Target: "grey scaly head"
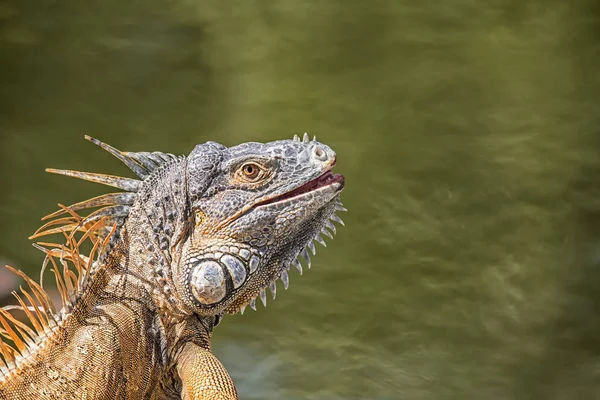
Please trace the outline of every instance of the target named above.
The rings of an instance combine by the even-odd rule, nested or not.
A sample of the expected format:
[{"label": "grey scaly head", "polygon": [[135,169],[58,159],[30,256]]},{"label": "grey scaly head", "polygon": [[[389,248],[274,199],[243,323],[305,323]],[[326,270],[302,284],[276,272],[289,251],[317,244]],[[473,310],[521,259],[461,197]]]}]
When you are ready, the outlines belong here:
[{"label": "grey scaly head", "polygon": [[[121,160],[144,181],[105,175],[56,170],[49,171],[119,187],[130,192],[109,194],[70,206],[69,210],[105,206],[88,216],[79,226],[105,217],[119,227],[105,253],[120,243],[129,248],[130,264],[139,268],[138,275],[154,277],[155,295],[163,299],[160,303],[172,314],[217,316],[223,313],[243,312],[248,304],[255,310],[257,296],[266,306],[266,288],[270,288],[274,299],[277,279],[281,279],[286,290],[289,283],[288,270],[292,264],[302,273],[299,255],[310,269],[311,262],[307,248],[315,255],[314,240],[325,246],[322,234],[332,238],[336,230],[332,221],[343,224],[336,211],[345,211],[340,202],[340,193],[344,185],[344,177],[330,172],[336,161],[336,154],[332,149],[306,135],[302,138],[265,143],[245,143],[228,148],[213,141],[198,145],[187,158],[161,153],[131,153],[121,152],[92,138],[87,138]],[[57,217],[63,210],[48,217]]]},{"label": "grey scaly head", "polygon": [[[336,155],[331,148],[306,136],[302,142],[299,138],[268,143],[246,143],[229,148],[210,144],[200,145],[188,156],[187,173],[190,206],[193,216],[193,227],[187,240],[183,243],[179,258],[172,268],[176,289],[196,308],[199,314],[214,314],[222,311],[233,313],[244,309],[248,303],[255,310],[255,297],[259,297],[266,307],[266,288],[270,287],[274,298],[276,291],[276,280],[281,279],[286,289],[288,285],[288,269],[292,264],[302,271],[298,258],[301,254],[310,267],[310,259],[306,249],[307,245],[314,252],[313,239],[325,245],[320,233],[332,237],[336,230],[330,219],[341,222],[334,212],[343,209],[338,196],[344,185],[344,177],[330,172],[336,161]],[[213,167],[208,175],[204,172],[209,166]],[[213,175],[208,186],[206,177]]]}]

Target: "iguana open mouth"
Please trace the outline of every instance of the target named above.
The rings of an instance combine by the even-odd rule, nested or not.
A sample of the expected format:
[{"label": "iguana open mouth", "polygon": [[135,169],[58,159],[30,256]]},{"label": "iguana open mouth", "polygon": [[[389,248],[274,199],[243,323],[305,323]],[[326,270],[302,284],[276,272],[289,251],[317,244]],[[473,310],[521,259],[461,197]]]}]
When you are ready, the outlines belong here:
[{"label": "iguana open mouth", "polygon": [[283,194],[261,201],[253,206],[257,207],[282,201],[298,196],[302,195],[307,193],[335,183],[341,184],[337,190],[340,191],[344,186],[344,176],[340,174],[331,173],[331,168],[321,175],[299,187]]},{"label": "iguana open mouth", "polygon": [[247,205],[236,213],[227,218],[218,225],[215,229],[221,229],[248,212],[259,207],[277,203],[293,198],[298,197],[317,190],[337,183],[338,187],[334,190],[337,194],[344,188],[345,180],[344,176],[340,174],[331,173],[332,168],[336,165],[336,159],[334,158],[328,167],[327,170],[316,178],[288,192],[262,200],[256,203]]}]

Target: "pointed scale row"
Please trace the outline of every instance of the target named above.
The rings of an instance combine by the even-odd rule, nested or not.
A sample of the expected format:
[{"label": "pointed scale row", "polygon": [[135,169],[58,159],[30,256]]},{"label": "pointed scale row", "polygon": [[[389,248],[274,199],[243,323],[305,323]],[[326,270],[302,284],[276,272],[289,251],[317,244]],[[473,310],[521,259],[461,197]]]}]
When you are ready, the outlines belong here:
[{"label": "pointed scale row", "polygon": [[[128,178],[104,174],[47,168],[46,171],[55,174],[73,177],[118,188],[127,191],[123,193],[110,193],[70,205],[44,217],[42,220],[47,220],[66,213],[66,209],[75,211],[88,208],[105,207],[86,217],[86,222],[108,215],[114,217],[128,216],[129,208],[133,203],[140,188],[144,180],[156,170],[166,164],[179,158],[173,154],[157,152],[123,152],[109,145],[89,136],[84,136],[87,140],[102,148],[121,161],[142,180]],[[56,233],[56,229],[47,234]]]},{"label": "pointed scale row", "polygon": [[[308,143],[310,142],[310,139],[307,133],[304,133],[302,140],[298,135],[294,135],[293,140],[297,142]],[[312,141],[316,142],[316,136],[313,136],[313,137]]]},{"label": "pointed scale row", "polygon": [[[311,260],[307,249],[311,249],[310,250],[314,256],[317,252],[312,240],[297,256],[291,263],[299,272],[302,276],[303,268],[298,257],[302,257],[310,270],[311,267]],[[322,233],[331,238],[332,238],[336,231],[335,227],[329,220],[321,232]],[[285,290],[287,290],[289,286],[289,280],[288,267],[283,269],[279,278],[282,282]],[[264,288],[259,290],[258,297],[265,308],[267,305],[267,299],[266,288]],[[243,314],[248,304],[255,312],[257,310],[256,305],[256,296],[247,304],[240,307],[240,313]],[[269,289],[271,290],[273,301],[276,297],[276,281],[274,281],[269,284]],[[335,213],[329,218],[343,226],[344,226],[344,222]],[[321,244],[325,247],[326,243],[318,233],[313,240]],[[336,206],[336,211],[347,211],[339,202]]]}]

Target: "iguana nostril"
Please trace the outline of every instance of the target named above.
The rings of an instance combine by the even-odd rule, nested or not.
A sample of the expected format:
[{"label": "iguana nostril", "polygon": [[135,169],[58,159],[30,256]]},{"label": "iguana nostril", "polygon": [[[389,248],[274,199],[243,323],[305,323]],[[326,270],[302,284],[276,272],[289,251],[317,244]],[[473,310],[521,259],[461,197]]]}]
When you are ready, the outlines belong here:
[{"label": "iguana nostril", "polygon": [[326,161],[328,157],[324,149],[320,146],[315,146],[313,150],[313,154],[316,159],[320,161]]}]

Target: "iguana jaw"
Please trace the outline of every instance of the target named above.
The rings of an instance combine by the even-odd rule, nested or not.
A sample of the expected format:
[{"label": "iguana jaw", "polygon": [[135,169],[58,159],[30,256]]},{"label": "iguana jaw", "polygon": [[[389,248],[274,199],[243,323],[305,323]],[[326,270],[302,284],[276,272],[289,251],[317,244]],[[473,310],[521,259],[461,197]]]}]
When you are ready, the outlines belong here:
[{"label": "iguana jaw", "polygon": [[[304,210],[301,214],[307,216],[311,222],[311,227],[302,232],[294,233],[287,231],[282,234],[298,239],[284,246],[289,247],[284,253],[273,256],[268,245],[263,247],[241,242],[215,239],[212,244],[204,243],[203,250],[188,258],[185,263],[191,272],[190,286],[200,312],[203,315],[212,315],[223,311],[230,314],[244,311],[247,305],[256,311],[256,300],[258,296],[266,307],[266,295],[265,290],[269,287],[275,300],[275,281],[281,280],[286,290],[289,284],[288,271],[292,265],[302,274],[302,267],[299,260],[301,256],[309,269],[311,265],[308,249],[314,255],[316,250],[313,241],[326,246],[321,234],[332,238],[336,231],[332,221],[343,225],[342,220],[336,215],[336,211],[347,211],[341,204],[339,196],[344,184],[344,176],[328,171],[315,179],[281,196],[273,197],[273,201],[266,201],[252,207],[253,212],[279,214],[285,213],[286,209],[299,207]],[[313,204],[313,209],[307,212],[303,207],[307,204]],[[312,220],[317,214],[321,214],[318,219]],[[202,292],[193,292],[200,287]],[[231,283],[221,283],[227,281]]]},{"label": "iguana jaw", "polygon": [[257,208],[263,206],[285,201],[292,199],[296,197],[300,197],[306,194],[328,186],[330,186],[337,192],[344,188],[344,179],[343,175],[332,173],[330,168],[323,174],[299,187],[288,192],[259,202],[252,207]]},{"label": "iguana jaw", "polygon": [[346,211],[339,200],[339,193],[343,186],[343,182],[323,186],[300,195],[266,205],[266,207],[278,208],[280,203],[282,207],[287,207],[289,203],[299,201],[303,202],[319,198],[326,202],[319,208],[323,219],[308,230],[296,237],[298,232],[289,234],[296,238],[289,246],[293,246],[284,253],[273,258],[266,264],[261,264],[260,268],[267,271],[269,277],[253,287],[238,294],[236,299],[224,309],[225,313],[232,314],[239,312],[243,314],[248,304],[255,312],[258,297],[266,308],[267,302],[267,287],[271,290],[273,299],[275,299],[277,279],[282,281],[285,290],[289,285],[289,270],[293,265],[302,276],[303,268],[300,259],[308,268],[312,267],[309,252],[315,255],[316,251],[313,241],[326,246],[321,234],[333,238],[336,230],[332,222],[336,222],[343,225],[343,221],[335,214],[339,211]]}]

